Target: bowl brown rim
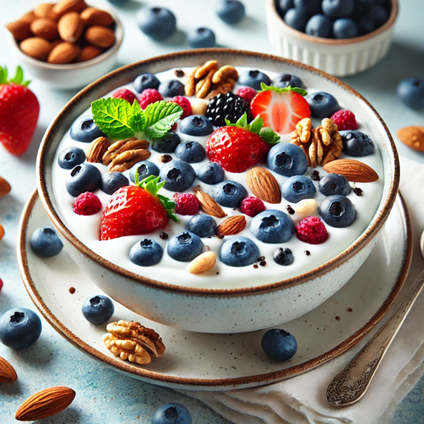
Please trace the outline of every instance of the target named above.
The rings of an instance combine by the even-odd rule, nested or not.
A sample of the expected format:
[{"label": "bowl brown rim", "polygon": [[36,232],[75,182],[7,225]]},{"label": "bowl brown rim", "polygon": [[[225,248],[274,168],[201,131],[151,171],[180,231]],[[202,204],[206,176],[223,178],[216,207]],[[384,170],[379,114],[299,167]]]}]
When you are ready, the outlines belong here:
[{"label": "bowl brown rim", "polygon": [[[393,206],[398,190],[400,178],[399,160],[394,141],[385,123],[371,104],[361,95],[346,84],[329,74],[305,64],[296,61],[267,54],[255,52],[229,49],[201,49],[178,52],[154,57],[125,66],[113,71],[97,80],[82,90],[68,102],[47,130],[39,148],[37,161],[38,187],[41,199],[48,215],[53,224],[68,241],[81,253],[85,255],[98,264],[108,270],[126,277],[136,282],[168,292],[186,293],[191,295],[236,296],[263,293],[282,288],[288,288],[324,274],[337,267],[365,247],[381,228],[386,220]],[[230,59],[235,56],[260,58],[261,60],[277,62],[299,68],[316,74],[332,82],[365,102],[380,122],[388,139],[389,154],[391,158],[393,177],[391,181],[388,195],[386,200],[373,224],[366,229],[348,248],[326,263],[300,275],[281,281],[260,286],[230,289],[215,289],[180,286],[147,278],[124,269],[103,258],[94,252],[77,239],[61,220],[52,205],[47,187],[44,170],[47,165],[45,159],[47,150],[49,149],[55,128],[60,126],[62,120],[69,115],[69,109],[73,108],[76,103],[88,96],[93,89],[106,84],[121,74],[136,68],[159,62],[172,60],[176,58],[207,57],[207,59],[215,55],[228,56]]]},{"label": "bowl brown rim", "polygon": [[398,0],[391,0],[392,4],[391,12],[388,21],[371,33],[356,37],[347,39],[334,39],[317,37],[311,36],[303,32],[297,30],[287,25],[281,17],[278,12],[275,5],[276,0],[268,0],[267,7],[273,15],[274,18],[283,31],[287,32],[296,37],[315,44],[334,45],[340,46],[341,45],[352,44],[364,42],[379,35],[387,30],[392,26],[393,26],[398,16],[399,8]]}]

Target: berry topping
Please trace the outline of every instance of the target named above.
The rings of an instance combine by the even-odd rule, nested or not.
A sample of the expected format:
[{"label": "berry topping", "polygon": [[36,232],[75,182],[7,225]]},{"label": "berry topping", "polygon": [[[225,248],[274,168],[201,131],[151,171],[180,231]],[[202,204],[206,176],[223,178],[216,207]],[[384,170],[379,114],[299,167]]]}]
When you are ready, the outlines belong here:
[{"label": "berry topping", "polygon": [[298,77],[294,75],[285,73],[279,75],[275,78],[272,85],[279,88],[296,87],[304,89],[306,87],[305,86],[302,80]]},{"label": "berry topping", "polygon": [[75,147],[68,147],[60,152],[59,156],[58,161],[59,166],[63,169],[72,169],[76,166],[84,162],[86,158],[86,156],[83,150],[79,148]]},{"label": "berry topping", "polygon": [[267,165],[270,170],[284,176],[289,177],[296,175],[304,175],[308,168],[307,159],[302,148],[290,143],[279,143],[270,149],[267,158]]},{"label": "berry topping", "polygon": [[204,165],[199,169],[197,177],[201,181],[207,184],[213,185],[223,181],[225,173],[221,166],[218,163],[210,162]]},{"label": "berry topping", "polygon": [[215,233],[217,228],[217,224],[213,217],[208,215],[203,214],[194,215],[190,220],[187,225],[187,230],[203,238],[208,237],[212,237]]},{"label": "berry topping", "polygon": [[130,260],[137,265],[142,266],[151,266],[157,264],[162,259],[163,253],[163,249],[158,243],[153,240],[146,238],[132,246],[129,255]]},{"label": "berry topping", "polygon": [[351,187],[347,179],[342,175],[334,173],[325,176],[319,181],[318,186],[319,191],[326,196],[337,195],[341,195],[346,196],[351,192]]},{"label": "berry topping", "polygon": [[356,219],[356,211],[354,206],[350,199],[344,196],[340,195],[333,195],[325,198],[319,207],[319,212],[324,221],[329,225],[333,227],[342,228],[346,227],[352,224]]},{"label": "berry topping", "polygon": [[261,83],[268,85],[272,84],[270,78],[264,73],[258,70],[249,70],[239,75],[238,83],[243,86],[248,86],[253,88],[257,90],[261,89]]},{"label": "berry topping", "polygon": [[92,215],[100,211],[102,207],[102,204],[99,198],[94,194],[90,192],[86,192],[79,195],[74,201],[73,206],[73,210],[75,214],[82,215]]},{"label": "berry topping", "polygon": [[152,162],[148,161],[141,161],[143,162],[139,162],[133,166],[130,170],[130,178],[132,182],[135,182],[136,175],[139,174],[139,180],[142,180],[152,175],[157,176],[159,176],[160,171],[157,165]]},{"label": "berry topping", "polygon": [[181,215],[195,215],[199,210],[199,202],[197,198],[194,194],[186,193],[181,194],[177,193],[173,197],[176,203],[175,212]]},{"label": "berry topping", "polygon": [[339,132],[340,131],[347,130],[355,130],[359,127],[356,121],[355,116],[352,111],[346,110],[339,110],[332,115],[331,118],[338,127]]},{"label": "berry topping", "polygon": [[263,201],[253,196],[249,196],[245,198],[244,198],[241,204],[241,212],[251,217],[255,216],[261,212],[265,211],[266,208]]},{"label": "berry topping", "polygon": [[220,259],[224,264],[235,267],[241,267],[253,264],[258,261],[259,251],[256,245],[253,241],[248,238],[244,237],[237,236],[227,241],[221,246],[220,255]]},{"label": "berry topping", "polygon": [[4,284],[1,278],[0,279],[0,293],[2,289]]},{"label": "berry topping", "polygon": [[248,102],[239,96],[231,92],[224,94],[220,94],[210,100],[205,114],[212,124],[220,127],[225,126],[227,120],[235,124],[246,112],[248,116],[246,119],[251,120],[249,104]]},{"label": "berry topping", "polygon": [[165,189],[176,192],[183,192],[191,187],[197,175],[191,165],[183,161],[177,160],[173,160],[163,166],[160,171],[160,179],[163,183]]},{"label": "berry topping", "polygon": [[292,238],[295,232],[295,228],[292,220],[283,212],[279,210],[274,210],[270,209],[260,213],[253,218],[251,222],[250,229],[254,236],[264,243],[282,243],[286,242]]},{"label": "berry topping", "polygon": [[296,353],[297,349],[297,341],[293,335],[281,329],[270,329],[263,336],[261,345],[263,350],[268,356],[277,361],[285,361],[289,359]]},{"label": "berry topping", "polygon": [[171,258],[181,262],[189,262],[202,253],[203,247],[203,243],[200,238],[196,234],[192,233],[186,231],[175,236],[170,239],[167,245],[167,252]]},{"label": "berry topping", "polygon": [[136,92],[141,93],[145,90],[148,89],[158,89],[160,82],[156,76],[150,73],[140,74],[134,81],[133,84],[136,91]]},{"label": "berry topping", "polygon": [[183,113],[180,118],[181,119],[182,119],[192,114],[192,110],[190,101],[185,97],[183,96],[176,96],[172,98],[169,101],[177,104],[183,108]]},{"label": "berry topping", "polygon": [[224,181],[217,184],[213,187],[212,195],[213,199],[221,205],[227,207],[239,207],[243,199],[247,196],[247,192],[243,185],[235,181]]},{"label": "berry topping", "polygon": [[194,136],[205,136],[211,134],[214,130],[212,125],[209,120],[205,117],[200,115],[192,115],[185,118],[181,121],[180,129],[182,133]]},{"label": "berry topping", "polygon": [[246,86],[247,87],[241,87],[237,90],[236,94],[243,99],[250,105],[251,102],[254,97],[256,96],[257,92],[256,90],[250,87]]},{"label": "berry topping", "polygon": [[95,139],[99,137],[104,135],[100,128],[94,123],[93,117],[89,115],[84,116],[80,117],[72,124],[70,131],[70,135],[73,140],[82,142],[87,143],[91,143]]},{"label": "berry topping", "polygon": [[110,172],[112,173],[107,173],[103,175],[102,180],[101,190],[107,194],[111,195],[117,190],[122,187],[129,185],[129,181],[127,177],[123,174],[119,172]]},{"label": "berry topping", "polygon": [[136,100],[136,97],[134,93],[128,89],[124,88],[117,90],[112,96],[112,98],[118,98],[123,99],[127,101],[131,104],[133,104],[134,100]]},{"label": "berry topping", "polygon": [[196,163],[200,162],[204,160],[206,156],[206,152],[203,146],[199,142],[195,141],[189,141],[184,143],[180,143],[177,147],[175,151],[176,156],[181,160],[190,163]]},{"label": "berry topping", "polygon": [[292,203],[296,203],[304,199],[311,199],[315,197],[316,190],[315,187],[310,179],[304,176],[298,176],[296,175],[286,180],[282,187],[282,194],[284,198],[288,201]]},{"label": "berry topping", "polygon": [[71,196],[76,197],[82,193],[89,191],[93,192],[102,186],[102,177],[101,173],[97,167],[93,165],[87,163],[83,163],[74,167],[67,177],[66,182],[66,188],[68,192]]},{"label": "berry topping", "polygon": [[183,96],[185,94],[185,90],[184,85],[181,81],[177,80],[169,80],[162,82],[159,87],[158,90],[162,96],[167,97]]},{"label": "berry topping", "polygon": [[278,249],[274,251],[273,258],[275,262],[279,265],[286,266],[290,265],[294,262],[294,258],[291,249],[287,248],[278,248]]},{"label": "berry topping", "polygon": [[304,242],[312,244],[320,244],[326,241],[328,237],[328,233],[324,224],[319,218],[314,216],[310,216],[305,218],[301,221],[296,228],[296,234],[298,239]]},{"label": "berry topping", "polygon": [[343,144],[343,152],[350,156],[357,157],[362,157],[370,155],[374,153],[374,146],[372,142],[369,137],[365,134],[359,131],[355,130],[351,130],[341,133]]},{"label": "berry topping", "polygon": [[328,118],[340,109],[340,107],[336,99],[331,94],[324,92],[316,92],[306,96],[305,98],[309,105],[311,114],[312,117],[320,119]]},{"label": "berry topping", "polygon": [[179,144],[180,144],[181,140],[178,134],[173,132],[167,132],[162,136],[152,140],[151,144],[151,148],[156,151],[160,153],[173,153]]},{"label": "berry topping", "polygon": [[142,109],[146,109],[148,105],[149,105],[158,101],[163,100],[163,98],[161,94],[155,89],[146,89],[140,95],[138,100]]}]

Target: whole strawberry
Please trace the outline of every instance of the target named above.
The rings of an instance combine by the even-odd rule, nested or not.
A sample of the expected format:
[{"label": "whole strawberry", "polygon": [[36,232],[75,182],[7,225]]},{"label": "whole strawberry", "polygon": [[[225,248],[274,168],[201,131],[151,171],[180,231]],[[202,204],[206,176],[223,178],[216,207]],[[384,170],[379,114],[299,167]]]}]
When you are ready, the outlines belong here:
[{"label": "whole strawberry", "polygon": [[175,220],[174,210],[175,204],[166,197],[158,194],[158,192],[166,182],[159,183],[160,177],[150,176],[140,182],[136,174],[136,186],[125,186],[116,191],[110,199],[103,213],[100,231],[100,240],[109,240],[124,236],[148,234],[157,229],[165,227],[170,217]]},{"label": "whole strawberry", "polygon": [[22,155],[27,149],[35,131],[39,115],[40,106],[36,96],[27,87],[30,81],[23,81],[23,70],[18,66],[16,74],[12,79],[8,79],[8,75],[7,68],[0,67],[0,141],[9,152],[14,155]]}]

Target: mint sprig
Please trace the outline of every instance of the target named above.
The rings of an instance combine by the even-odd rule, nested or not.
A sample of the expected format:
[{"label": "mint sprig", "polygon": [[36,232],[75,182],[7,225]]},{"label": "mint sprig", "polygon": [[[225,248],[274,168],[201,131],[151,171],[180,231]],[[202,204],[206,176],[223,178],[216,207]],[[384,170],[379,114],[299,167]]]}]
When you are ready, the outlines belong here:
[{"label": "mint sprig", "polygon": [[176,222],[178,222],[178,218],[175,214],[175,208],[176,204],[171,200],[167,197],[157,193],[165,185],[165,181],[159,182],[161,178],[153,175],[149,176],[141,181],[139,179],[139,173],[137,173],[135,177],[135,184],[139,187],[143,189],[151,195],[158,198],[166,210],[170,218]]},{"label": "mint sprig", "polygon": [[273,86],[269,86],[264,83],[261,83],[261,91],[272,91],[276,92],[280,94],[286,92],[292,91],[297,93],[303,96],[305,96],[308,94],[307,91],[301,88],[297,87],[293,87],[289,86],[284,88],[281,88]]},{"label": "mint sprig", "polygon": [[152,139],[160,138],[168,132],[183,113],[183,108],[175,103],[164,101],[160,101],[150,105],[143,111],[137,101],[134,101],[132,105],[124,99],[108,98],[103,98],[93,102],[91,106],[94,122],[110,139],[115,140],[129,138],[141,133],[144,133],[147,138]]}]

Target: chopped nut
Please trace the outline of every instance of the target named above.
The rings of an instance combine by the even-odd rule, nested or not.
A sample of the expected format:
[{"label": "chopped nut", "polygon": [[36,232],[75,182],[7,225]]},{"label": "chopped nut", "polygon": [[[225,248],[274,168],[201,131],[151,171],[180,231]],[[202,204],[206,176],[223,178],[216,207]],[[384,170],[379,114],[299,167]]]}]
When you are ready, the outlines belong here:
[{"label": "chopped nut", "polygon": [[217,85],[222,84],[229,78],[233,80],[235,82],[238,78],[238,74],[237,70],[233,67],[228,65],[222,67],[217,70],[213,77],[212,82]]},{"label": "chopped nut", "polygon": [[212,79],[215,72],[215,71],[216,70],[212,69],[205,78],[199,81],[196,85],[195,93],[197,98],[205,98],[206,96],[209,92],[211,88],[212,84]]},{"label": "chopped nut", "polygon": [[87,161],[93,163],[102,163],[102,159],[104,155],[110,146],[110,140],[106,137],[101,136],[97,138],[91,143],[89,148],[86,154]]},{"label": "chopped nut", "polygon": [[195,74],[199,67],[196,67],[193,71],[189,76],[187,80],[187,82],[185,86],[185,94],[188,96],[194,96],[195,92],[196,83]]},{"label": "chopped nut", "polygon": [[194,75],[194,76],[197,80],[201,79],[210,73],[211,70],[215,70],[215,72],[218,68],[218,63],[216,60],[212,60],[207,62],[198,68],[197,69]]},{"label": "chopped nut", "polygon": [[127,139],[116,142],[111,145],[103,156],[102,161],[104,165],[108,165],[119,155],[127,151],[134,150],[147,149],[150,143],[146,140],[140,140],[135,137],[132,137]]}]

